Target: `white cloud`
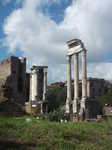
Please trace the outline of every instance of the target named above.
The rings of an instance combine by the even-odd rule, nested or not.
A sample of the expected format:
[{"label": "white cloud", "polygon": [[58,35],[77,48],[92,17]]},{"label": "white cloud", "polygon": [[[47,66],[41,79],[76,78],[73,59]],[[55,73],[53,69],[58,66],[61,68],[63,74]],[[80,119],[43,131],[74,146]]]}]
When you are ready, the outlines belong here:
[{"label": "white cloud", "polygon": [[111,16],[112,18],[112,11],[111,7],[112,5],[112,1],[110,0],[102,0],[102,2],[95,0],[93,2],[90,0],[79,0],[76,2],[77,1],[73,1],[73,4],[69,7],[67,9],[65,15],[64,24],[67,26],[71,25],[70,26],[70,28],[76,26],[78,31],[79,31],[80,38],[83,40],[88,50],[89,60],[90,61],[104,61],[104,55],[105,55],[111,51],[112,45],[111,39],[112,39],[111,29],[112,21]]},{"label": "white cloud", "polygon": [[66,50],[65,41],[71,37],[69,36],[68,38],[69,30],[62,28],[64,27],[59,26],[52,20],[47,16],[45,16],[39,11],[37,9],[36,1],[32,0],[28,1],[29,0],[26,0],[23,8],[21,9],[16,10],[6,19],[4,30],[6,35],[9,48],[12,51],[18,48],[22,49],[27,57],[34,60],[31,61],[35,62],[35,61],[39,64],[48,63],[46,64],[53,63],[63,63],[64,61],[64,57],[66,53]]},{"label": "white cloud", "polygon": [[[111,41],[112,37],[111,29],[112,23],[112,9],[111,11],[112,1],[110,0],[102,0],[102,2],[95,0],[94,1],[88,0],[78,0],[77,2],[74,0],[72,4],[65,10],[64,20],[58,24],[48,16],[42,13],[41,6],[46,3],[50,3],[50,0],[41,1],[43,0],[25,0],[23,7],[13,11],[7,18],[4,25],[4,33],[5,33],[9,49],[9,50],[13,51],[16,49],[21,49],[24,53],[24,54],[28,59],[30,64],[33,63],[40,65],[49,65],[49,79],[53,81],[54,80],[58,80],[65,79],[66,69],[66,49],[67,51],[66,41],[75,38],[81,38],[84,42],[88,51],[88,63],[94,63],[94,70],[98,76],[108,77],[110,79],[111,72],[108,73],[104,71],[105,72],[104,76],[102,73],[101,66],[107,67],[105,63],[101,63],[105,61],[104,55],[111,53],[112,43]],[[94,73],[91,69],[91,67],[88,67],[89,74],[94,75]],[[98,62],[100,62],[100,67],[99,66]],[[108,66],[111,67],[111,65]]]},{"label": "white cloud", "polygon": [[112,63],[105,63],[101,62],[103,63],[90,63],[88,66],[88,75],[89,77],[104,78],[108,80],[112,80],[112,68],[111,70],[112,66]]}]

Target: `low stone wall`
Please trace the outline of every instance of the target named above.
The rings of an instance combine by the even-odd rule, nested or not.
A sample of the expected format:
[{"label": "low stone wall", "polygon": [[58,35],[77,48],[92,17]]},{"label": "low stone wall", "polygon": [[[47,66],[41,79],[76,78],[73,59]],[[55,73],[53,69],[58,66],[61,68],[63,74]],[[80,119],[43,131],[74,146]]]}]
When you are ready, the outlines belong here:
[{"label": "low stone wall", "polygon": [[3,116],[24,116],[26,113],[23,106],[11,101],[7,100],[6,100],[0,104],[0,115]]},{"label": "low stone wall", "polygon": [[32,103],[29,102],[25,103],[25,109],[26,113],[34,115],[40,115],[41,113],[42,103],[38,103],[36,106],[32,106],[31,108],[31,104]]}]

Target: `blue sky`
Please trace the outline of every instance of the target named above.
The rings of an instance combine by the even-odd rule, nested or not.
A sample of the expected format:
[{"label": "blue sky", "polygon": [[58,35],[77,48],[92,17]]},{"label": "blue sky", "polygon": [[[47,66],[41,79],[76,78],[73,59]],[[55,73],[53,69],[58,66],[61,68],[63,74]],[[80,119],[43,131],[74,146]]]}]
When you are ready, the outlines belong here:
[{"label": "blue sky", "polygon": [[[21,7],[21,3],[20,2],[17,6],[16,3],[14,2],[17,2],[13,0],[10,2],[11,1],[8,2],[7,0],[5,1],[6,0],[1,0],[0,3],[0,40],[2,40],[6,37],[5,36],[3,29],[4,22],[5,20],[10,14],[14,9],[19,9],[17,8]],[[23,55],[21,51],[22,50],[16,50],[16,51],[12,53],[8,51],[8,47],[4,46],[1,46],[0,49],[0,60],[1,60],[10,56],[10,55],[14,55],[21,56]]]},{"label": "blue sky", "polygon": [[53,19],[55,21],[57,22],[55,23],[58,23],[63,20],[64,16],[64,12],[67,7],[72,3],[72,0],[67,1],[65,0],[66,1],[62,0],[63,1],[59,3],[61,4],[56,3],[52,3],[50,6],[49,3],[46,7],[45,4],[42,9],[45,14],[47,14],[48,13],[52,20]]},{"label": "blue sky", "polygon": [[102,2],[95,0],[94,1],[88,0],[0,0],[0,60],[4,59],[10,55],[22,56],[27,57],[27,66],[29,69],[31,65],[49,65],[49,81],[57,80],[58,81],[66,79],[66,56],[67,48],[66,41],[70,40],[74,38],[79,38],[83,41],[85,46],[87,50],[87,62],[88,76],[93,77],[98,77],[107,79],[112,80],[112,69],[107,69],[112,67],[112,33],[111,29],[112,25],[112,0],[102,0]]},{"label": "blue sky", "polygon": [[[0,38],[1,40],[5,38],[5,35],[3,29],[4,22],[6,19],[13,11],[22,7],[22,1],[20,0],[17,4],[16,0],[1,0],[0,3]],[[49,5],[50,4],[44,5],[42,6],[42,10],[45,15],[49,15],[57,24],[61,22],[59,21],[62,21],[64,16],[64,11],[72,2],[72,0],[68,0],[70,1],[64,1],[66,2],[62,1],[59,5],[58,3],[53,3]],[[8,51],[8,47],[3,46],[1,47],[0,48],[0,60],[1,60],[11,55],[12,55],[21,56],[19,57],[23,56],[24,53],[19,49],[14,50],[16,51],[10,52]]]}]

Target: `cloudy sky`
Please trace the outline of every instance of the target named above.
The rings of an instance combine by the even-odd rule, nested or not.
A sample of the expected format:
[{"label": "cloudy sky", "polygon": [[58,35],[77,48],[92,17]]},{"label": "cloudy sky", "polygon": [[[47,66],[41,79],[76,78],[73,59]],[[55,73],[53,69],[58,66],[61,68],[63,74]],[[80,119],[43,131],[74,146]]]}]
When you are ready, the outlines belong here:
[{"label": "cloudy sky", "polygon": [[[49,65],[48,74],[48,78],[49,82],[59,81],[66,80],[66,56],[67,48],[66,41],[70,40],[74,38],[80,38],[84,43],[87,50],[87,63],[88,77],[94,77],[103,78],[107,79],[112,80],[112,32],[112,0],[93,0],[95,1],[89,0],[0,0],[0,60],[4,59],[10,55],[22,56],[27,57],[27,64],[28,70],[32,64],[39,65]],[[80,67],[80,73],[81,71],[81,65]]]}]

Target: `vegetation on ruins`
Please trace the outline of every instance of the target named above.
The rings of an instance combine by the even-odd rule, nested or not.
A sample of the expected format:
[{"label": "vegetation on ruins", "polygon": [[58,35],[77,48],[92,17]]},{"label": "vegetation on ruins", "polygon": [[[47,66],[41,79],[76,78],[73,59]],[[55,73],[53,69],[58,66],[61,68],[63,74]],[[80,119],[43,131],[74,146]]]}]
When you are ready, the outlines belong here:
[{"label": "vegetation on ruins", "polygon": [[66,87],[62,86],[64,87],[54,86],[56,87],[49,87],[48,90],[48,112],[53,112],[53,111],[58,109],[58,110],[65,104],[66,98]]},{"label": "vegetation on ruins", "polygon": [[[40,115],[40,117],[39,118],[35,118],[30,116],[22,117],[0,117],[0,149],[7,150],[25,150],[23,149],[30,150],[83,150],[96,150],[94,149],[103,150],[111,150],[112,148],[112,120],[97,122],[80,122],[72,123],[74,122],[69,122],[70,118],[70,115],[66,116],[64,113],[64,106],[66,99],[66,87],[64,86],[56,86],[54,87],[49,87],[48,90],[48,107],[49,113],[45,115]],[[109,103],[112,104],[112,87],[111,85],[107,91],[106,91],[104,96],[101,96],[97,97],[97,103],[102,111],[105,103]],[[4,107],[8,112],[8,114],[11,107],[10,107],[9,103],[2,103],[4,104],[0,106],[1,111]],[[15,110],[15,114],[19,109],[19,105],[14,105]]]},{"label": "vegetation on ruins", "polygon": [[103,114],[103,108],[105,104],[111,104],[112,106],[112,85],[110,85],[110,86],[103,96],[96,97],[97,103],[98,101],[99,106],[102,111]]},{"label": "vegetation on ruins", "polygon": [[39,120],[38,118],[24,117],[12,118],[8,118],[0,117],[0,149],[3,150],[97,150],[111,150],[112,148],[112,121],[102,122],[80,122],[74,123],[70,122],[66,123],[62,123],[50,122],[46,120]]}]

